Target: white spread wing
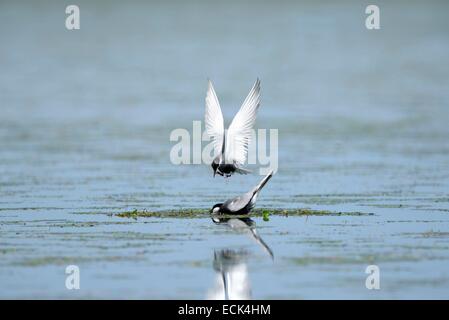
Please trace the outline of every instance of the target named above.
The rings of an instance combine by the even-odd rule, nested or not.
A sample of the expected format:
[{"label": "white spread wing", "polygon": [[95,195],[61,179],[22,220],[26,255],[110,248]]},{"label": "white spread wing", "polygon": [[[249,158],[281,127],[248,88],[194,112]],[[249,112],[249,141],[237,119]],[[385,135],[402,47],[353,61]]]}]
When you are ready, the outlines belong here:
[{"label": "white spread wing", "polygon": [[222,112],[220,107],[219,102],[212,84],[209,79],[207,93],[205,101],[205,125],[207,134],[212,138],[213,142],[215,155],[221,154],[222,150],[223,141],[224,133],[224,124]]},{"label": "white spread wing", "polygon": [[248,147],[252,136],[252,131],[256,118],[257,113],[260,103],[260,82],[258,78],[255,83],[232,122],[227,131],[225,152],[226,162],[231,163],[235,162],[240,165],[243,165],[246,160]]}]

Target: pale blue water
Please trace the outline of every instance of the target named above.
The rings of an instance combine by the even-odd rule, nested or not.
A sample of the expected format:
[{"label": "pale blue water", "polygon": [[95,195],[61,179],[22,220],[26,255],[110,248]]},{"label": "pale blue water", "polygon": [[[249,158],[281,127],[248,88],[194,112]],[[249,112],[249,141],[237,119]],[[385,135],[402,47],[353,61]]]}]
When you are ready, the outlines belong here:
[{"label": "pale blue water", "polygon": [[[30,2],[0,2],[0,298],[210,298],[218,274],[214,267],[214,253],[224,249],[247,252],[231,261],[249,280],[252,298],[448,298],[449,234],[449,121],[448,4],[443,1],[419,2],[407,1],[381,2],[381,30],[369,32],[364,25],[364,3],[348,1],[337,4],[330,2],[244,3],[240,2],[136,3],[78,1],[81,11],[81,30],[65,30],[65,4],[50,1]],[[359,212],[373,215],[350,216],[271,217],[268,223],[256,217],[257,231],[274,252],[274,261],[251,237],[206,219],[130,219],[115,217],[116,213],[134,209],[162,210],[184,208],[205,208],[249,189],[261,179],[258,175],[232,177],[228,182],[213,177],[208,165],[174,166],[169,162],[170,132],[177,127],[191,129],[193,120],[202,120],[207,77],[213,80],[227,120],[235,113],[257,76],[262,80],[262,104],[257,121],[257,128],[279,128],[279,170],[258,198],[258,208],[308,208],[338,212]],[[78,264],[81,271],[81,290],[72,292],[65,288],[65,268],[69,264]],[[381,267],[381,290],[372,291],[365,289],[365,267],[371,263]]]}]

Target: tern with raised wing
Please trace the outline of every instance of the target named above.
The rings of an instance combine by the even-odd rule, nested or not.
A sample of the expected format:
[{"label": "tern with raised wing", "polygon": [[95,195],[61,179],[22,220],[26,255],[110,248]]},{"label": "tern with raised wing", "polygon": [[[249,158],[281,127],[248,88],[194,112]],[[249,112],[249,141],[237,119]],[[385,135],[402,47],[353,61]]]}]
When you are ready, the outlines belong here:
[{"label": "tern with raised wing", "polygon": [[214,176],[218,174],[225,177],[230,177],[233,173],[246,174],[250,171],[241,167],[245,162],[247,157],[248,147],[252,137],[252,131],[260,104],[260,81],[257,79],[250,92],[243,103],[240,109],[225,132],[223,116],[219,102],[211,81],[209,79],[207,93],[205,101],[205,125],[207,134],[212,138],[215,156],[214,160],[211,164],[214,172]]},{"label": "tern with raised wing", "polygon": [[216,214],[243,215],[248,214],[255,206],[257,198],[261,190],[273,175],[273,171],[270,171],[270,173],[264,177],[258,185],[248,192],[242,195],[228,200],[223,203],[219,203],[214,205],[209,213]]}]

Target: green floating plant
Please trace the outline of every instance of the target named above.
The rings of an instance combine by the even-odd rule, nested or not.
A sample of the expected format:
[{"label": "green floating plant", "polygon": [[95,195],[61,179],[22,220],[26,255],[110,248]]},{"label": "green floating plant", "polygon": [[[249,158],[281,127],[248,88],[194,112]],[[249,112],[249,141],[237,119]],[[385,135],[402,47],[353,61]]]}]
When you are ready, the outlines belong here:
[{"label": "green floating plant", "polygon": [[269,221],[269,218],[270,214],[268,210],[264,210],[262,211],[263,221]]},{"label": "green floating plant", "polygon": [[[219,217],[226,218],[260,217],[262,217],[264,221],[269,221],[270,216],[282,216],[286,217],[291,216],[337,216],[359,216],[372,215],[372,213],[352,212],[335,212],[323,210],[314,210],[306,208],[288,209],[258,209],[256,208],[247,215],[222,215]],[[209,209],[200,209],[194,208],[186,209],[180,208],[182,209],[163,210],[159,211],[141,210],[132,210],[114,214],[119,217],[130,218],[136,219],[140,217],[144,217],[148,218],[152,217],[159,218],[205,218],[210,217]]]}]

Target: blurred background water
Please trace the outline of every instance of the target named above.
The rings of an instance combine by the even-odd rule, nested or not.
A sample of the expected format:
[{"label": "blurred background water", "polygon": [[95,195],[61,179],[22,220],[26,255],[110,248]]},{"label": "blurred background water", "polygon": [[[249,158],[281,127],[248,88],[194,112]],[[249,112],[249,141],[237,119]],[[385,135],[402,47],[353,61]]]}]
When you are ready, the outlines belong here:
[{"label": "blurred background water", "polygon": [[[366,30],[365,23],[367,1],[169,1],[75,1],[81,12],[81,30],[68,31],[65,27],[65,3],[54,1],[1,1],[0,6],[0,292],[0,297],[53,298],[214,298],[210,291],[222,258],[247,266],[252,298],[448,298],[449,220],[449,126],[448,2],[442,1],[375,1],[380,8],[381,30]],[[268,223],[256,219],[258,231],[274,252],[274,261],[255,243],[226,227],[214,225],[209,219],[128,219],[116,217],[115,213],[135,209],[157,210],[207,207],[255,186],[260,176],[235,176],[227,182],[213,178],[209,165],[171,165],[169,133],[176,128],[192,129],[192,120],[203,120],[207,77],[213,80],[226,119],[232,118],[257,77],[262,80],[262,103],[255,127],[279,129],[279,171],[262,192],[258,208],[301,208],[373,214],[357,216],[272,217]],[[78,264],[82,271],[81,290],[71,292],[64,287],[66,264]],[[365,289],[365,267],[371,263],[381,267],[381,290],[373,291]]]}]

